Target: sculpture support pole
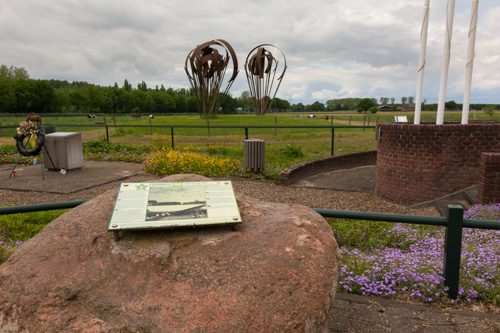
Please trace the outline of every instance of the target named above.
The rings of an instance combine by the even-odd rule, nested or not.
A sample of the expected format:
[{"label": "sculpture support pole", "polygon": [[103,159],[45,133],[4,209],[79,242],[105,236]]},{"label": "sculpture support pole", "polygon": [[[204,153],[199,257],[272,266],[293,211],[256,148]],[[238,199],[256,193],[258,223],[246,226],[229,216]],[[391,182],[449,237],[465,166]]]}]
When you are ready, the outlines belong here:
[{"label": "sculpture support pole", "polygon": [[415,110],[414,124],[420,124],[421,114],[422,93],[423,87],[424,74],[426,51],[427,38],[429,15],[429,4],[430,0],[425,0],[423,22],[421,33],[420,42],[420,55],[419,60],[418,79],[416,99]]},{"label": "sculpture support pole", "polygon": [[438,106],[436,122],[437,125],[442,125],[444,122],[444,113],[446,93],[448,73],[450,59],[451,43],[453,24],[454,12],[455,4],[455,0],[449,0],[447,8],[447,22],[445,34],[445,38],[443,50],[443,59],[441,75],[441,81]]},{"label": "sculpture support pole", "polygon": [[471,19],[469,33],[469,39],[467,59],[466,68],[466,74],[464,96],[461,124],[468,124],[469,111],[471,90],[472,77],[474,57],[475,42],[476,36],[476,32],[478,16],[478,6],[479,0],[473,0],[472,3],[471,15]]}]

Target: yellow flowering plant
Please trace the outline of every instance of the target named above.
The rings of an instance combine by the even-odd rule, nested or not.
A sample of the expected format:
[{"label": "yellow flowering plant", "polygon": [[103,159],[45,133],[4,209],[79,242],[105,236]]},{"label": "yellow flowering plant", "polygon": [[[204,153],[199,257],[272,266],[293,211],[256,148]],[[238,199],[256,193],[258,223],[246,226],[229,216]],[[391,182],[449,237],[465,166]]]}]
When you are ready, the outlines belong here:
[{"label": "yellow flowering plant", "polygon": [[237,175],[241,173],[241,162],[229,157],[209,156],[191,151],[184,151],[172,150],[167,148],[163,148],[158,151],[149,155],[143,163],[144,169],[148,174],[167,175],[185,173],[192,173],[210,177],[215,176],[226,176]]}]

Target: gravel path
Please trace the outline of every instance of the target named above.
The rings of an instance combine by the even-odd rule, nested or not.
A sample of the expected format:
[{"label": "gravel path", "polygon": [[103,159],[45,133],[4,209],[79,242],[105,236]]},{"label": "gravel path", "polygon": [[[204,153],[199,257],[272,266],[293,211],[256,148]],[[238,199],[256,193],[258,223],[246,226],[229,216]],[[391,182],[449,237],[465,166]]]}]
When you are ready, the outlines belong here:
[{"label": "gravel path", "polygon": [[[227,178],[232,180],[235,191],[264,201],[304,205],[313,208],[318,208],[344,210],[418,215],[439,216],[435,208],[429,208],[414,210],[384,200],[372,193],[352,192],[298,187],[282,186],[270,181],[254,181],[237,178]],[[117,181],[69,194],[58,194],[22,191],[0,190],[0,205],[17,205],[76,200],[90,199],[112,188],[116,188],[121,181]],[[143,174],[127,178],[126,182],[136,182],[156,180],[163,177]]]}]

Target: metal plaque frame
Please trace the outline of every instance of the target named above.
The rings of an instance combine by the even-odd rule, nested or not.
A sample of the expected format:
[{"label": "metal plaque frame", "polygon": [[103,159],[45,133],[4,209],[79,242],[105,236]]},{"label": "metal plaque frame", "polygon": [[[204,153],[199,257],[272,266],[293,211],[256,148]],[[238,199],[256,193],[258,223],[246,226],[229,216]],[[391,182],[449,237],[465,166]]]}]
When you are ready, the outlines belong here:
[{"label": "metal plaque frame", "polygon": [[234,225],[242,222],[231,181],[210,181],[208,182],[155,182],[133,183],[121,183],[107,231],[158,229],[230,224]]}]

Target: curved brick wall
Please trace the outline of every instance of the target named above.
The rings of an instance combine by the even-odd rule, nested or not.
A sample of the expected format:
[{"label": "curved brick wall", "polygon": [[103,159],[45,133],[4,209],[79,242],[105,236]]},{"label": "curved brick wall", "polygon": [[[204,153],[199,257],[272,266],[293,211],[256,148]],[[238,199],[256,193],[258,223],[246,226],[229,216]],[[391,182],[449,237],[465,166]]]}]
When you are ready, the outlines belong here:
[{"label": "curved brick wall", "polygon": [[378,145],[376,176],[376,193],[380,196],[393,202],[408,205],[435,199],[440,196],[460,190],[477,183],[479,179],[481,156],[481,152],[500,152],[500,123],[486,122],[477,122],[466,125],[452,122],[441,125],[425,123],[419,125],[399,123],[387,123],[379,124],[380,132],[380,139]]},{"label": "curved brick wall", "polygon": [[303,162],[287,168],[280,173],[280,183],[283,185],[287,185],[295,181],[318,173],[343,169],[347,169],[367,165],[375,165],[377,158],[377,151],[374,150],[360,152],[350,153],[340,155],[330,156],[324,158]]}]

